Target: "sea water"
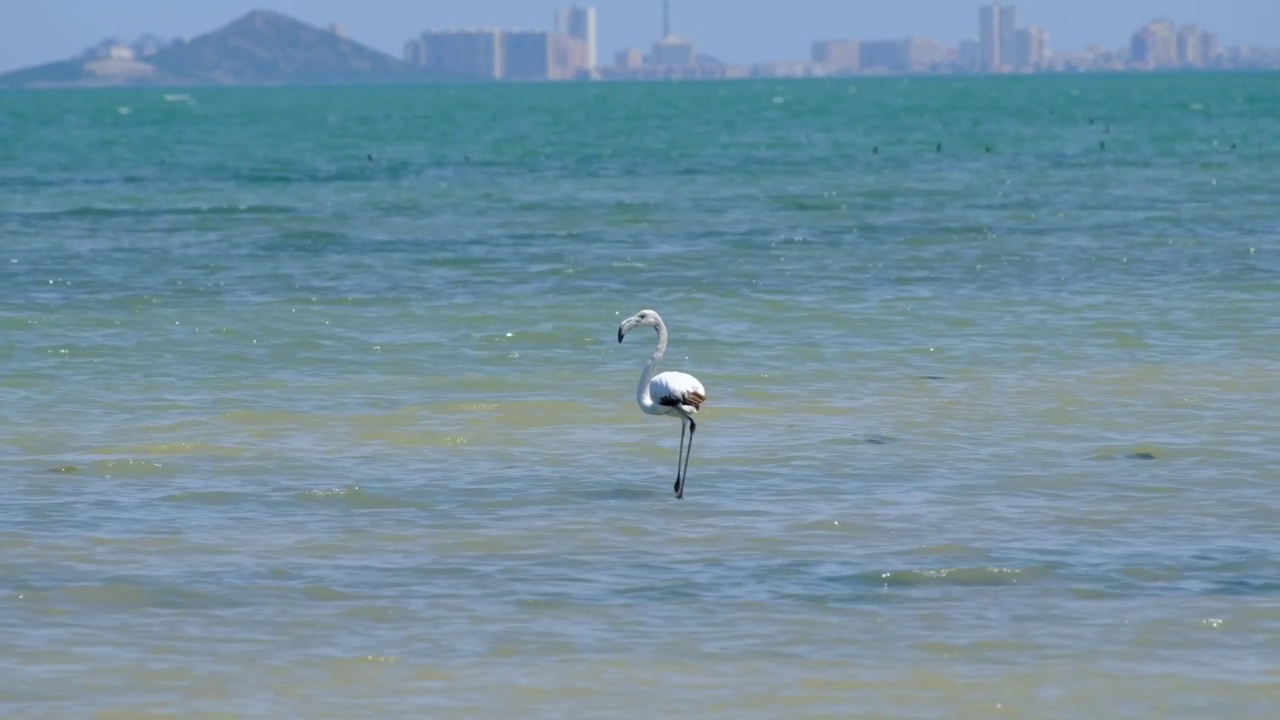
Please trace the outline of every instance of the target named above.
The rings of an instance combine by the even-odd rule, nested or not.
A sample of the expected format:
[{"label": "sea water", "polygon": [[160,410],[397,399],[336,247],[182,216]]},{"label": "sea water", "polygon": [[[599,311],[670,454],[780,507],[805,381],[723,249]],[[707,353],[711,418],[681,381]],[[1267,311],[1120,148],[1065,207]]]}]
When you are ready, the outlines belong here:
[{"label": "sea water", "polygon": [[[5,717],[912,717],[1272,717],[1280,706],[1280,320],[1280,88],[1274,75],[1210,74],[616,84],[3,92],[0,96],[0,700]],[[634,386],[656,338],[647,330],[616,343],[617,323],[643,307],[661,312],[672,333],[664,368],[693,373],[707,387],[683,502],[672,496],[680,423],[639,413]]]}]

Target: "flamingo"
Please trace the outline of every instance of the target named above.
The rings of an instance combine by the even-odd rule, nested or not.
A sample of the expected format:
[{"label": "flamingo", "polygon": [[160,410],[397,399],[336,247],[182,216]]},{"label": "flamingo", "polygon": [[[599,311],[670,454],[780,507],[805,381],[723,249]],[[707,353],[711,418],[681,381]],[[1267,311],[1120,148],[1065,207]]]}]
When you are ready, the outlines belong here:
[{"label": "flamingo", "polygon": [[[669,371],[654,375],[655,371],[662,361],[668,342],[668,331],[662,319],[654,310],[645,309],[624,320],[618,328],[618,342],[622,342],[627,332],[638,326],[656,327],[657,343],[650,359],[643,370],[637,387],[636,398],[640,408],[645,414],[674,416],[681,418],[682,430],[674,491],[677,499],[682,499],[687,470],[696,423],[693,418],[707,398],[703,385],[694,377],[686,373]],[[685,444],[686,429],[689,438],[687,450]]]}]

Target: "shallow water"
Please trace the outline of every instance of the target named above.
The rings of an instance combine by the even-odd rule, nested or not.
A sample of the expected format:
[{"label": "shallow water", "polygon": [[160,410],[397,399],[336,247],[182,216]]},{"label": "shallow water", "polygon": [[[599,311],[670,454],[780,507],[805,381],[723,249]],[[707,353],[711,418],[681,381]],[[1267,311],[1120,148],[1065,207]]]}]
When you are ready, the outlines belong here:
[{"label": "shallow water", "polygon": [[[1278,405],[1280,102],[1272,75],[1192,75],[428,88],[195,90],[181,103],[154,91],[0,93],[0,420],[0,625],[0,701],[12,717],[566,717],[988,717],[1268,717],[1280,702],[1280,524],[1274,408]],[[683,503],[671,498],[679,423],[639,414],[633,387],[653,338],[640,332],[617,345],[617,322],[645,306],[663,312],[673,337],[665,368],[694,372],[708,388]]]}]

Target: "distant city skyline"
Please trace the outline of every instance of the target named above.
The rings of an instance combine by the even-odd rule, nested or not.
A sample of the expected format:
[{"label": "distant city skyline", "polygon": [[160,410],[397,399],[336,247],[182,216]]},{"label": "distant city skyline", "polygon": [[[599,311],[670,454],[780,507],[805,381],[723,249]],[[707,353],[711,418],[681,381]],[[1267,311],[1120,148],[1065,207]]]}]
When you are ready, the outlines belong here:
[{"label": "distant city skyline", "polygon": [[[553,8],[564,3],[523,0],[473,0],[468,3],[423,4],[396,0],[191,0],[180,4],[159,0],[118,0],[107,4],[80,0],[43,0],[39,3],[4,3],[0,11],[0,72],[72,56],[107,37],[131,39],[150,32],[163,37],[191,37],[212,30],[255,8],[274,9],[322,27],[336,21],[353,39],[400,58],[406,38],[428,28],[496,26],[533,29],[550,27]],[[785,3],[744,3],[731,0],[671,0],[672,32],[697,40],[698,49],[729,63],[807,60],[812,41],[830,37],[894,38],[912,36],[931,37],[950,45],[978,38],[975,0],[910,0],[874,5],[828,0],[789,0]],[[1050,31],[1054,50],[1075,51],[1094,44],[1110,48],[1127,47],[1132,30],[1162,16],[1215,29],[1224,45],[1280,46],[1280,3],[1275,0],[1087,0],[1023,0],[1016,3],[1019,15]],[[597,8],[599,62],[628,47],[648,47],[662,31],[662,0],[599,0],[583,3]]]}]

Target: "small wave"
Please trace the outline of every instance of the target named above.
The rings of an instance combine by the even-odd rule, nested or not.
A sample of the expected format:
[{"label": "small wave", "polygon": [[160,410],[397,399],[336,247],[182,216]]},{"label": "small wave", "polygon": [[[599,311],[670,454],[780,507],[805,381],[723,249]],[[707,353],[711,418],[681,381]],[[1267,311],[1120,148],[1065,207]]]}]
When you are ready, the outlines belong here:
[{"label": "small wave", "polygon": [[26,213],[21,215],[54,218],[61,217],[84,218],[159,218],[173,216],[197,216],[280,215],[293,214],[295,209],[287,206],[267,205],[216,205],[214,206],[157,207],[127,208],[91,206],[82,206],[63,210]]},{"label": "small wave", "polygon": [[840,198],[800,197],[779,196],[771,199],[774,205],[786,210],[794,210],[808,212],[839,211],[847,210],[848,200]]},{"label": "small wave", "polygon": [[[285,230],[276,234],[273,243],[268,244],[267,248],[273,251],[284,249],[297,250],[299,243],[311,245],[322,245],[326,246],[343,243],[351,240],[352,236],[346,232],[328,229],[309,228],[304,230]],[[367,244],[362,243],[359,248],[367,253],[370,249]]]},{"label": "small wave", "polygon": [[169,586],[151,586],[138,582],[120,579],[94,584],[76,585],[63,588],[59,591],[42,591],[34,595],[33,599],[47,598],[53,600],[58,594],[75,603],[93,607],[183,609],[242,607],[246,603],[226,595]]},{"label": "small wave", "polygon": [[198,441],[176,441],[178,442],[159,443],[134,447],[109,447],[97,449],[96,453],[115,455],[130,455],[135,454],[149,456],[204,456],[237,457],[244,455],[242,450],[233,447],[213,445]]},{"label": "small wave", "polygon": [[959,567],[932,569],[888,571],[880,573],[874,577],[883,585],[909,587],[938,585],[963,587],[968,586],[995,586],[1012,585],[1029,579],[1028,571],[1022,569],[988,566],[967,568]]},{"label": "small wave", "polygon": [[362,490],[359,486],[353,486],[316,489],[303,492],[300,496],[304,500],[316,502],[335,502],[353,509],[403,509],[430,510],[436,508],[431,503],[387,496]]},{"label": "small wave", "polygon": [[308,497],[322,498],[342,496],[361,492],[358,486],[352,486],[350,487],[345,487],[326,489],[316,489],[307,491],[303,494]]},{"label": "small wave", "polygon": [[235,425],[254,426],[278,426],[317,427],[328,424],[316,416],[298,412],[281,410],[245,410],[226,413],[215,419]]},{"label": "small wave", "polygon": [[[589,498],[604,501],[624,501],[643,500],[648,501],[657,498],[666,499],[670,494],[670,488],[658,488],[643,486],[606,486],[602,487],[588,487],[575,491],[574,496],[580,498]],[[639,534],[644,537],[651,537],[647,530]]]},{"label": "small wave", "polygon": [[987,551],[979,547],[969,545],[952,543],[921,546],[909,551],[909,554],[925,556],[952,555],[959,555],[973,557],[981,557],[987,555]]},{"label": "small wave", "polygon": [[85,469],[108,478],[139,478],[158,477],[168,475],[172,472],[165,464],[149,460],[133,458],[116,458],[99,460],[88,463]]},{"label": "small wave", "polygon": [[333,662],[340,666],[349,666],[348,669],[356,667],[374,665],[390,665],[399,662],[399,658],[395,656],[381,655],[365,655],[352,658],[348,658],[335,661]]},{"label": "small wave", "polygon": [[247,494],[224,491],[186,491],[163,496],[159,499],[163,502],[188,503],[224,506],[254,497]]},{"label": "small wave", "polygon": [[1140,445],[1136,447],[1111,449],[1089,456],[1089,460],[1116,460],[1120,459],[1137,460],[1154,460],[1167,457],[1167,451],[1148,445]]},{"label": "small wave", "polygon": [[496,402],[467,402],[465,403],[457,403],[446,406],[449,409],[461,412],[482,412],[496,410],[500,405]]},{"label": "small wave", "polygon": [[347,592],[325,585],[319,585],[313,584],[302,588],[302,592],[306,599],[323,602],[336,602],[359,599],[360,595]]},{"label": "small wave", "polygon": [[465,436],[425,430],[398,430],[386,428],[360,430],[356,435],[363,442],[377,442],[396,447],[414,448],[419,447],[458,447],[466,445],[471,441]]}]

